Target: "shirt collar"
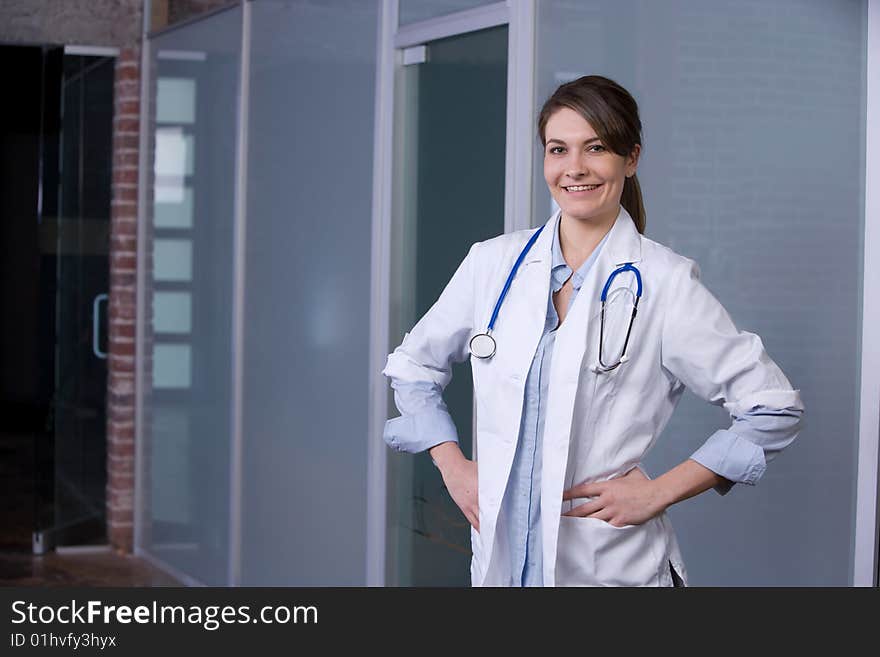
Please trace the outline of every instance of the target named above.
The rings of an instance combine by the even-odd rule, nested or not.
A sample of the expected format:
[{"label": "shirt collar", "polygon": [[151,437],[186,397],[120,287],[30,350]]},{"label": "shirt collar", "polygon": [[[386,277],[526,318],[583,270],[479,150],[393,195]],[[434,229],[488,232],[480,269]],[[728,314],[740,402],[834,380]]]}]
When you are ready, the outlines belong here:
[{"label": "shirt collar", "polygon": [[572,276],[571,269],[566,262],[562,254],[559,233],[559,229],[561,221],[561,212],[556,220],[553,232],[551,270],[551,286],[553,292],[558,292],[571,275],[574,289],[578,292],[591,268],[612,231],[609,230],[584,263]]}]

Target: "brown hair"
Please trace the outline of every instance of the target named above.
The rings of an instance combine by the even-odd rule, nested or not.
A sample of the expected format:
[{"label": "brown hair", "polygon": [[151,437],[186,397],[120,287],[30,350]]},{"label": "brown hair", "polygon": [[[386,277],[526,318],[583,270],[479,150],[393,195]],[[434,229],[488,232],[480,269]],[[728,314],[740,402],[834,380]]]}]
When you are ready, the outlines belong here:
[{"label": "brown hair", "polygon": [[[641,145],[641,126],[637,103],[629,92],[617,83],[604,76],[585,76],[559,86],[544,104],[538,118],[538,131],[542,144],[546,146],[545,131],[548,120],[559,109],[568,108],[578,113],[589,123],[605,146],[617,154],[626,157],[631,154],[636,144]],[[638,180],[635,174],[625,180],[620,203],[631,216],[639,233],[644,233],[646,220],[644,205]]]}]

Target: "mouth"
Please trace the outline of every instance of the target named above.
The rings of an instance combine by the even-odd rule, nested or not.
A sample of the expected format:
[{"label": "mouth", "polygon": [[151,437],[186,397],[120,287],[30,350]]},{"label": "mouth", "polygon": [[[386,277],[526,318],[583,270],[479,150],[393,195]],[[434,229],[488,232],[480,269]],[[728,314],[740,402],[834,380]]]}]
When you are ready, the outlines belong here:
[{"label": "mouth", "polygon": [[562,186],[562,189],[569,193],[576,193],[580,194],[592,192],[600,188],[604,184],[595,184],[591,185],[578,185]]}]

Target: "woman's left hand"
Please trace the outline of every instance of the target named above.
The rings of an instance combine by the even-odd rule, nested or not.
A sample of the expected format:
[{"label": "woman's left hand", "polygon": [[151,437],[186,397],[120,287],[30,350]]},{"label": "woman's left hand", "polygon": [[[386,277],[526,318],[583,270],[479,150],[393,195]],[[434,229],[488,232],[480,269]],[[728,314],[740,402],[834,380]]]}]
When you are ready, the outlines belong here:
[{"label": "woman's left hand", "polygon": [[634,467],[624,476],[601,482],[581,483],[563,492],[563,500],[592,497],[591,501],[573,508],[561,515],[567,516],[596,518],[603,520],[616,527],[641,524],[664,511],[668,505],[664,501],[664,497],[656,482],[648,478],[638,467]]}]

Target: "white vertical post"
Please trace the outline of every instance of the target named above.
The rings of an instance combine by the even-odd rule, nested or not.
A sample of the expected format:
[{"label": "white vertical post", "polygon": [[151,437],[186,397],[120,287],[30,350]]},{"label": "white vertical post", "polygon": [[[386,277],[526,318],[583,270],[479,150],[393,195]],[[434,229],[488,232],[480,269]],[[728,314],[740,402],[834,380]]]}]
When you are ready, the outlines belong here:
[{"label": "white vertical post", "polygon": [[381,0],[379,14],[374,129],[373,193],[371,250],[370,351],[367,377],[369,393],[367,463],[367,487],[366,585],[371,586],[385,586],[387,449],[382,438],[388,403],[387,382],[381,373],[387,353],[389,338],[390,247],[392,202],[392,163],[394,128],[394,84],[396,53],[393,40],[398,20],[398,0]]},{"label": "white vertical post", "polygon": [[868,0],[865,133],[865,195],[861,373],[861,391],[859,421],[859,436],[853,581],[854,586],[877,586],[878,527],[877,523],[878,501],[878,441],[880,437],[880,307],[880,195],[876,183],[880,178],[880,0]]},{"label": "white vertical post", "polygon": [[150,220],[146,213],[147,184],[149,180],[148,169],[152,164],[148,159],[150,105],[149,101],[150,77],[151,43],[147,36],[150,30],[151,10],[151,0],[143,0],[142,7],[141,58],[140,63],[138,175],[136,264],[135,367],[135,432],[135,474],[133,504],[133,546],[135,554],[142,554],[144,494],[144,462],[143,399],[144,379],[143,375],[144,345],[143,329],[146,305],[146,273],[144,265],[146,256],[146,222]]},{"label": "white vertical post", "polygon": [[242,30],[235,165],[233,268],[231,405],[230,414],[231,437],[230,454],[229,549],[228,586],[237,586],[241,585],[242,511],[243,476],[242,471],[243,449],[243,373],[245,281],[245,250],[246,230],[248,125],[251,24],[251,1],[242,0]]},{"label": "white vertical post", "polygon": [[543,221],[544,217],[532,218],[532,176],[533,146],[535,142],[534,91],[535,43],[535,0],[508,0],[509,12],[508,47],[506,164],[504,226],[505,232],[529,228],[538,221]]}]

